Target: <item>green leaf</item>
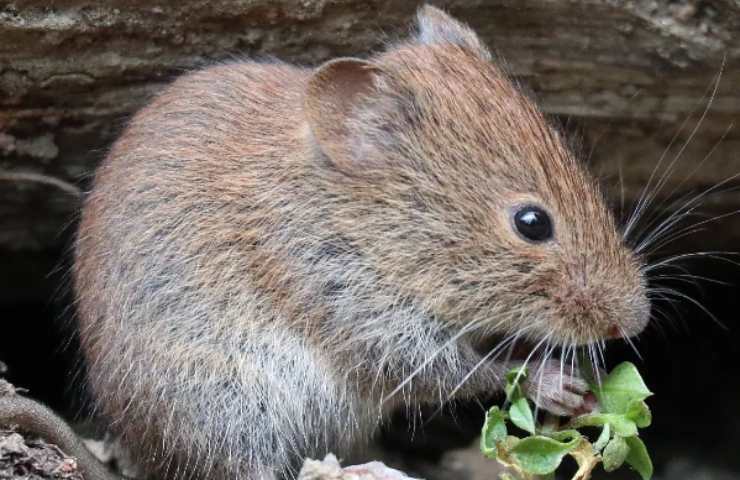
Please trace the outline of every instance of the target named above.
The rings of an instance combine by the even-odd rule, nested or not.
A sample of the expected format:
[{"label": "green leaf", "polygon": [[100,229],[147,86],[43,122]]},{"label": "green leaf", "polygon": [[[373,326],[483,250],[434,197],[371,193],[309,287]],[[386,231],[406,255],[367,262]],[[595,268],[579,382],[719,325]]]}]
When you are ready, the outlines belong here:
[{"label": "green leaf", "polygon": [[619,414],[597,413],[579,416],[573,419],[569,424],[572,428],[580,428],[586,426],[590,426],[594,427],[603,426],[609,424],[614,433],[624,437],[632,436],[637,434],[637,427],[634,421],[630,419],[625,415]]},{"label": "green leaf", "polygon": [[508,435],[498,443],[498,447],[499,451],[504,451],[508,452],[522,440],[520,438],[512,435]]},{"label": "green leaf", "polygon": [[629,448],[629,452],[626,458],[626,463],[636,470],[639,473],[643,480],[650,480],[653,474],[653,467],[652,462],[645,446],[641,439],[636,436],[625,438],[625,440]]},{"label": "green leaf", "polygon": [[566,444],[576,443],[582,436],[577,430],[573,429],[567,429],[554,432],[548,436],[562,443],[568,443]]},{"label": "green leaf", "polygon": [[507,400],[513,403],[520,398],[524,397],[521,387],[521,383],[526,379],[528,374],[526,367],[522,366],[510,370],[506,375],[506,382],[505,391]]},{"label": "green leaf", "polygon": [[606,445],[608,443],[611,436],[610,424],[606,423],[603,428],[599,436],[596,441],[593,445],[593,449],[598,452],[602,450]]},{"label": "green leaf", "polygon": [[506,414],[495,405],[487,413],[481,436],[481,450],[485,456],[490,458],[495,459],[497,455],[496,444],[505,439],[507,435],[507,431],[505,423],[506,418]]},{"label": "green leaf", "polygon": [[636,423],[623,415],[611,414],[607,414],[608,422],[615,434],[623,437],[627,437],[637,435],[637,428]]},{"label": "green leaf", "polygon": [[523,439],[514,446],[511,450],[511,455],[523,470],[529,473],[537,475],[547,475],[555,471],[566,454],[575,448],[580,440],[580,435],[569,442],[560,442],[552,438],[541,436],[533,436]]},{"label": "green leaf", "polygon": [[646,428],[652,423],[652,414],[647,404],[643,401],[633,401],[627,411],[626,417],[633,421],[639,428]]},{"label": "green leaf", "polygon": [[511,422],[515,424],[518,427],[532,434],[535,434],[535,422],[528,402],[526,398],[522,397],[513,402],[509,410],[509,415]]},{"label": "green leaf", "polygon": [[506,376],[506,380],[507,384],[512,385],[518,384],[522,381],[526,379],[528,374],[526,367],[522,366],[518,367],[512,369],[507,372]]},{"label": "green leaf", "polygon": [[596,396],[603,411],[607,413],[626,414],[633,402],[643,400],[652,394],[645,384],[636,368],[632,363],[624,362],[614,368],[610,374],[602,381],[601,385],[591,385],[593,392]]},{"label": "green leaf", "polygon": [[611,472],[619,468],[625,461],[630,450],[630,448],[624,439],[617,435],[606,445],[602,454],[602,459],[604,470],[608,472]]}]

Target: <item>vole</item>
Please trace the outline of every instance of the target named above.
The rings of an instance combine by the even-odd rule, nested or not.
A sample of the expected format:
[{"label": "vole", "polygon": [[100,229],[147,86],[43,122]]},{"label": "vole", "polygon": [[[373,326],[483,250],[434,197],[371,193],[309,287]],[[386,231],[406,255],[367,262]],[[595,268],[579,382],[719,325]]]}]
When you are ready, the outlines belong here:
[{"label": "vole", "polygon": [[262,479],[291,477],[299,459],[342,449],[369,436],[391,408],[487,395],[501,390],[503,373],[529,359],[533,372],[525,387],[542,407],[563,415],[582,407],[586,383],[546,355],[558,346],[568,353],[576,346],[640,333],[650,313],[642,260],[626,246],[598,186],[566,144],[563,137],[495,63],[486,47],[468,27],[432,6],[419,10],[416,34],[367,59],[338,58],[311,70],[277,62],[236,61],[183,75],[133,117],[100,166],[84,206],[76,247],[74,277],[81,343],[97,413],[157,478]]}]

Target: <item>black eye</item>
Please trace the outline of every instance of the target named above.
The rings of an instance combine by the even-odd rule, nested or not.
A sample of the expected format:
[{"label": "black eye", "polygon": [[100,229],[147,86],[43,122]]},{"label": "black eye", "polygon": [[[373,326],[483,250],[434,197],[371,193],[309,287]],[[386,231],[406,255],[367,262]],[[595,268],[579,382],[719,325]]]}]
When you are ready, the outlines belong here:
[{"label": "black eye", "polygon": [[542,209],[536,206],[523,206],[516,211],[513,218],[514,226],[520,235],[525,239],[532,242],[543,242],[551,239],[553,234],[552,223],[549,214]]}]

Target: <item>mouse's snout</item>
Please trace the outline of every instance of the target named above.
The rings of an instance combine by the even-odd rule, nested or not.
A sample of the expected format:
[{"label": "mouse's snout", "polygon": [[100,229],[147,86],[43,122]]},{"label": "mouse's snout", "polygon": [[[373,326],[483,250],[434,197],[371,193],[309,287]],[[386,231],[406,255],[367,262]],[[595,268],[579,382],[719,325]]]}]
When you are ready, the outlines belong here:
[{"label": "mouse's snout", "polygon": [[614,338],[628,338],[639,334],[647,325],[650,315],[650,305],[644,280],[640,269],[628,262],[620,269],[600,269],[597,262],[589,263],[581,263],[562,270],[562,274],[551,283],[550,299],[556,312],[556,321],[562,322],[563,331],[568,332],[568,337],[579,343],[590,343],[598,340]]}]

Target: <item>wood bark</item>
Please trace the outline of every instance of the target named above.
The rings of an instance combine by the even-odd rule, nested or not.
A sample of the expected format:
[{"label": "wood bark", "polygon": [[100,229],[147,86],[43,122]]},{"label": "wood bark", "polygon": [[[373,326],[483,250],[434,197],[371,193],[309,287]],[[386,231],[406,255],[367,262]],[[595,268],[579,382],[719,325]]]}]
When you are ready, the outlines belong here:
[{"label": "wood bark", "polygon": [[[17,0],[0,4],[0,256],[39,255],[58,248],[68,237],[58,234],[76,213],[80,202],[76,189],[85,189],[94,168],[129,116],[171,79],[186,70],[214,62],[243,57],[276,58],[311,65],[338,55],[365,55],[404,34],[420,1],[392,0],[106,0]],[[432,2],[471,24],[494,50],[500,62],[537,97],[544,109],[584,141],[582,150],[615,198],[623,191],[627,202],[635,199],[661,157],[664,166],[681,153],[662,193],[686,192],[710,187],[740,172],[740,132],[732,124],[740,117],[740,3],[736,0],[453,0]],[[728,212],[740,205],[738,193],[727,192],[708,199],[715,211]],[[730,222],[725,238],[733,240],[734,223]],[[620,171],[624,187],[617,185]]]}]

